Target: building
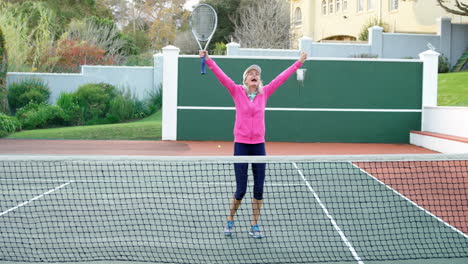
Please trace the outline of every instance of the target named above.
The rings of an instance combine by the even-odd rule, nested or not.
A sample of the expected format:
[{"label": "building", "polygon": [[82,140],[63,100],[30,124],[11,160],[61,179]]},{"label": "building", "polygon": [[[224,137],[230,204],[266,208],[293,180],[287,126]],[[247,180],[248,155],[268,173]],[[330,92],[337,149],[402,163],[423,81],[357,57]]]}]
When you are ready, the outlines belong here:
[{"label": "building", "polygon": [[385,25],[385,32],[396,33],[437,34],[438,30],[438,26],[437,19],[441,17],[448,17],[452,18],[452,23],[468,23],[468,17],[461,16],[448,13],[438,5],[436,0],[291,0],[291,5],[290,9],[292,22],[292,47],[297,48],[298,39],[302,37],[308,37],[317,42],[331,40],[346,40],[351,41],[358,40],[360,33],[364,31],[369,22],[373,20],[382,21]]}]

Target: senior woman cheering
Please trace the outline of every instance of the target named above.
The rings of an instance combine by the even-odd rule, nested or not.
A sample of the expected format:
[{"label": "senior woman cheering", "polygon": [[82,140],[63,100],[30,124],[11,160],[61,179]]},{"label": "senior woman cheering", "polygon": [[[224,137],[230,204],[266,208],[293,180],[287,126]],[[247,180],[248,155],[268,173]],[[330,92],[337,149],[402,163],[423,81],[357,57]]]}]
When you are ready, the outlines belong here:
[{"label": "senior woman cheering", "polygon": [[[261,156],[266,155],[265,146],[265,125],[264,114],[268,98],[298,69],[302,66],[307,57],[307,53],[301,52],[299,59],[295,63],[280,74],[268,84],[263,86],[261,79],[261,68],[257,65],[251,65],[243,72],[243,85],[238,85],[223,72],[209,56],[207,51],[204,50],[199,52],[200,57],[205,56],[206,63],[222,85],[225,86],[235,102],[236,112],[236,119],[234,129],[234,156]],[[254,185],[252,207],[252,216],[251,227],[249,234],[255,238],[261,238],[265,236],[260,230],[258,223],[263,202],[263,189],[265,177],[265,163],[253,163],[252,168],[254,179]],[[234,222],[234,218],[239,207],[246,193],[247,185],[248,163],[235,163],[236,191],[231,199],[229,213],[224,231],[225,236],[231,236],[233,232]]]}]

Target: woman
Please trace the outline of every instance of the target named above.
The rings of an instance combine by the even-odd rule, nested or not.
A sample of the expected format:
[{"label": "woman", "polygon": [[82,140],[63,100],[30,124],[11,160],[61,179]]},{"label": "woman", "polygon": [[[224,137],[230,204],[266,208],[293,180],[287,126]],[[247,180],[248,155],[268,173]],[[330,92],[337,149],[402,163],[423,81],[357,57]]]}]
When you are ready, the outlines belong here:
[{"label": "woman", "polygon": [[[216,64],[209,56],[207,51],[204,50],[199,52],[200,57],[205,56],[206,62],[208,66],[218,79],[223,86],[225,86],[235,102],[236,110],[236,119],[234,129],[234,156],[253,155],[266,155],[265,148],[265,125],[264,116],[267,100],[275,91],[282,84],[298,69],[302,66],[307,57],[306,53],[302,52],[298,60],[291,66],[280,74],[267,85],[263,86],[261,79],[261,68],[257,65],[251,65],[244,72],[242,85],[235,84]],[[263,202],[263,189],[265,177],[265,163],[253,163],[252,167],[254,178],[254,197],[252,203],[253,209],[251,227],[249,234],[255,238],[260,238],[264,237],[258,225],[258,221],[260,217],[260,212]],[[246,192],[248,163],[235,163],[236,187],[236,191],[230,202],[230,208],[226,226],[224,232],[226,236],[231,236],[233,231],[234,223],[234,217],[239,207]]]}]

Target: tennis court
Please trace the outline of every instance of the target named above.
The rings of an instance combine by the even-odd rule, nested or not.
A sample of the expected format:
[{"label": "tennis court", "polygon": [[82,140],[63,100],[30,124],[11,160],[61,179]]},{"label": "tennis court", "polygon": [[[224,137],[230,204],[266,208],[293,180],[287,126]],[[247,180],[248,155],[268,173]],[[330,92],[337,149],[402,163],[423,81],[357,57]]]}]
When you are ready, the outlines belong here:
[{"label": "tennis court", "polygon": [[[257,157],[254,162],[267,162],[266,194],[260,223],[266,235],[263,239],[251,239],[248,234],[251,212],[250,197],[251,185],[237,216],[233,238],[226,238],[223,233],[230,198],[235,189],[233,162],[247,162],[238,157],[200,158],[162,157],[69,156],[42,157],[10,156],[0,161],[1,200],[0,207],[0,260],[10,263],[31,262],[67,262],[118,261],[165,263],[468,263],[467,183],[468,167],[468,155],[413,155],[397,158],[389,155],[378,157],[327,156],[313,157]],[[412,182],[414,173],[424,176],[425,184]],[[444,198],[430,195],[444,191]],[[427,188],[422,192],[413,191],[420,186]],[[408,164],[405,160],[414,160],[418,162]]]}]

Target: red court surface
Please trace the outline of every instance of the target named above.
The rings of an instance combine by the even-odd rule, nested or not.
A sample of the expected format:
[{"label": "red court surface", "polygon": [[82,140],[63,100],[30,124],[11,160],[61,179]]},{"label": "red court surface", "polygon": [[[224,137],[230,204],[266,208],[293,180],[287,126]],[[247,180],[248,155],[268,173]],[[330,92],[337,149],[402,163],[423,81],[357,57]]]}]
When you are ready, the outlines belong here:
[{"label": "red court surface", "polygon": [[[0,139],[0,155],[7,155],[115,155],[148,156],[229,156],[233,155],[233,142],[215,141],[135,141],[113,140],[33,140],[11,139]],[[385,144],[363,143],[297,143],[275,142],[266,142],[267,155],[359,155],[382,154],[429,154],[437,152],[424,148],[408,144]]]}]

